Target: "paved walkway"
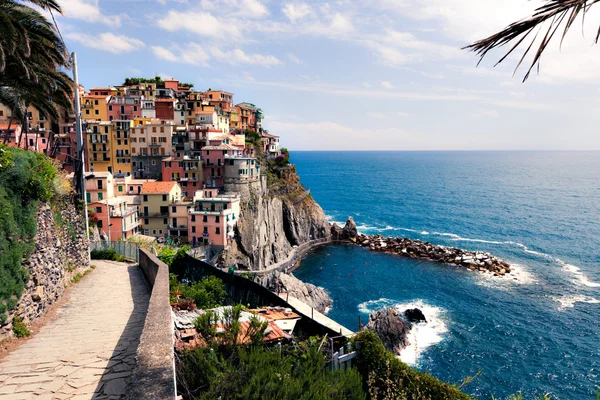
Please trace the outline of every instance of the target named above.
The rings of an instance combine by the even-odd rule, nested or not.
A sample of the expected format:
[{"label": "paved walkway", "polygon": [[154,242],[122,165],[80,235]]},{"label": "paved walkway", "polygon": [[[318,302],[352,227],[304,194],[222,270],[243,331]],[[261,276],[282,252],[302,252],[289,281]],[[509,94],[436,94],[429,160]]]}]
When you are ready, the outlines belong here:
[{"label": "paved walkway", "polygon": [[351,336],[354,332],[341,325],[335,321],[331,319],[295,297],[289,296],[285,293],[280,293],[279,296],[284,299],[293,307],[299,312],[305,316],[309,318],[313,318],[314,320],[340,334],[346,336]]},{"label": "paved walkway", "polygon": [[125,387],[136,361],[136,353],[144,323],[149,299],[149,291],[139,267],[115,262],[94,260],[95,270],[81,280],[71,291],[69,301],[58,309],[56,318],[43,327],[35,336],[8,355],[0,364],[0,399],[120,399],[124,397]]}]

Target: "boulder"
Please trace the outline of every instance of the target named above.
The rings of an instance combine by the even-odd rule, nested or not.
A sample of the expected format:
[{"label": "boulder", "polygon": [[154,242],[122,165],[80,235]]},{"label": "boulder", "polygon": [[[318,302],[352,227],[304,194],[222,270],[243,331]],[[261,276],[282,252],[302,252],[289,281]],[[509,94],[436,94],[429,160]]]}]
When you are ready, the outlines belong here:
[{"label": "boulder", "polygon": [[294,297],[312,307],[319,312],[324,313],[332,306],[333,302],[331,298],[325,289],[302,281],[297,278],[292,274],[287,274],[280,272],[275,272],[268,280],[266,285],[269,290],[280,293],[289,293],[289,296]]},{"label": "boulder", "polygon": [[330,230],[331,234],[333,240],[340,240],[343,230],[338,224],[334,222],[331,226]]},{"label": "boulder", "polygon": [[349,240],[358,236],[357,226],[352,217],[349,217],[342,231],[341,235],[341,239],[345,240]]},{"label": "boulder", "polygon": [[382,341],[386,349],[393,352],[394,354],[399,355],[400,351],[409,345],[408,335],[412,326],[410,322],[400,317],[396,309],[392,308],[388,308],[373,312],[369,317],[369,321],[365,328],[373,331]]},{"label": "boulder", "polygon": [[426,318],[422,311],[417,308],[413,308],[415,309],[408,309],[404,311],[404,315],[408,320],[408,321],[417,323],[422,322],[427,322]]}]

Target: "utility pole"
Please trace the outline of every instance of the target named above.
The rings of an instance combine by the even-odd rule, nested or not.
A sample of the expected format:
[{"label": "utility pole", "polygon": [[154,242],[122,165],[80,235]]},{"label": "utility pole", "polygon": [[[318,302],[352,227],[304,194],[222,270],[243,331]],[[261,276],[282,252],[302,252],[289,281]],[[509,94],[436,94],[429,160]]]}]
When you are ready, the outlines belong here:
[{"label": "utility pole", "polygon": [[74,94],[75,95],[74,100],[75,124],[77,149],[77,157],[75,169],[76,192],[80,200],[83,201],[84,207],[84,214],[86,229],[86,236],[89,241],[89,227],[87,203],[85,172],[84,143],[82,129],[81,112],[79,92],[79,86],[76,54],[74,51],[71,56],[73,72],[73,78],[75,87]]}]

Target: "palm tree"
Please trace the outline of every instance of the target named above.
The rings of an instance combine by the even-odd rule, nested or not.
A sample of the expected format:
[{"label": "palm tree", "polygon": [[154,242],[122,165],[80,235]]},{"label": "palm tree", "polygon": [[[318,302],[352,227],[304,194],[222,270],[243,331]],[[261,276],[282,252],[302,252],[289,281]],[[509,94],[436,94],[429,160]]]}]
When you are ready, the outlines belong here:
[{"label": "palm tree", "polygon": [[[549,43],[553,38],[561,25],[564,25],[561,35],[561,44],[578,15],[582,14],[584,19],[586,14],[592,6],[600,1],[600,0],[546,0],[546,3],[535,10],[532,16],[513,23],[501,31],[484,39],[478,41],[466,47],[480,56],[480,62],[493,49],[515,42],[508,52],[498,61],[496,65],[503,61],[522,43],[530,36],[531,42],[520,59],[515,69],[516,71],[532,48],[540,32],[545,33],[535,53],[531,64],[528,69],[523,81],[527,80],[533,68],[537,65],[538,69],[541,56]],[[548,31],[541,31],[542,25],[549,21]],[[596,44],[600,37],[600,27],[595,38]],[[531,37],[537,27],[537,32]]]},{"label": "palm tree", "polygon": [[13,118],[20,122],[25,120],[24,105],[26,104],[40,111],[43,115],[55,118],[59,118],[58,105],[70,110],[73,82],[60,68],[68,68],[70,58],[65,45],[58,31],[41,13],[31,6],[36,6],[50,12],[62,13],[61,8],[55,0],[27,0],[23,1],[7,0],[0,0],[0,102],[13,110]]}]

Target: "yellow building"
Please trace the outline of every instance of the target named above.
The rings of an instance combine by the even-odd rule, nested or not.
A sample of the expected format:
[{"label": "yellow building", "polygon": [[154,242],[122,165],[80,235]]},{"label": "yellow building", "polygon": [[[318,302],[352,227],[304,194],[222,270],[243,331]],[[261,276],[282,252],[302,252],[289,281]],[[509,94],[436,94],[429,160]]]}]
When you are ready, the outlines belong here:
[{"label": "yellow building", "polygon": [[117,120],[112,121],[114,134],[112,139],[113,143],[111,144],[112,156],[114,163],[112,163],[114,174],[118,174],[121,176],[128,176],[132,174],[131,135],[131,129],[133,126],[133,121],[127,120]]},{"label": "yellow building", "polygon": [[140,217],[142,221],[143,230],[145,235],[157,237],[163,237],[167,236],[169,231],[170,205],[182,201],[182,190],[179,184],[175,182],[148,182],[143,184],[141,193],[142,199]]},{"label": "yellow building", "polygon": [[82,97],[81,109],[82,115],[82,119],[86,120],[103,121],[108,121],[108,104],[110,100],[111,96],[109,95],[93,95],[89,94]]},{"label": "yellow building", "polygon": [[116,170],[113,167],[114,160],[112,147],[113,129],[112,123],[108,121],[95,121],[93,122],[88,122],[86,131],[87,159],[88,171],[95,172],[108,172],[112,173]]}]

